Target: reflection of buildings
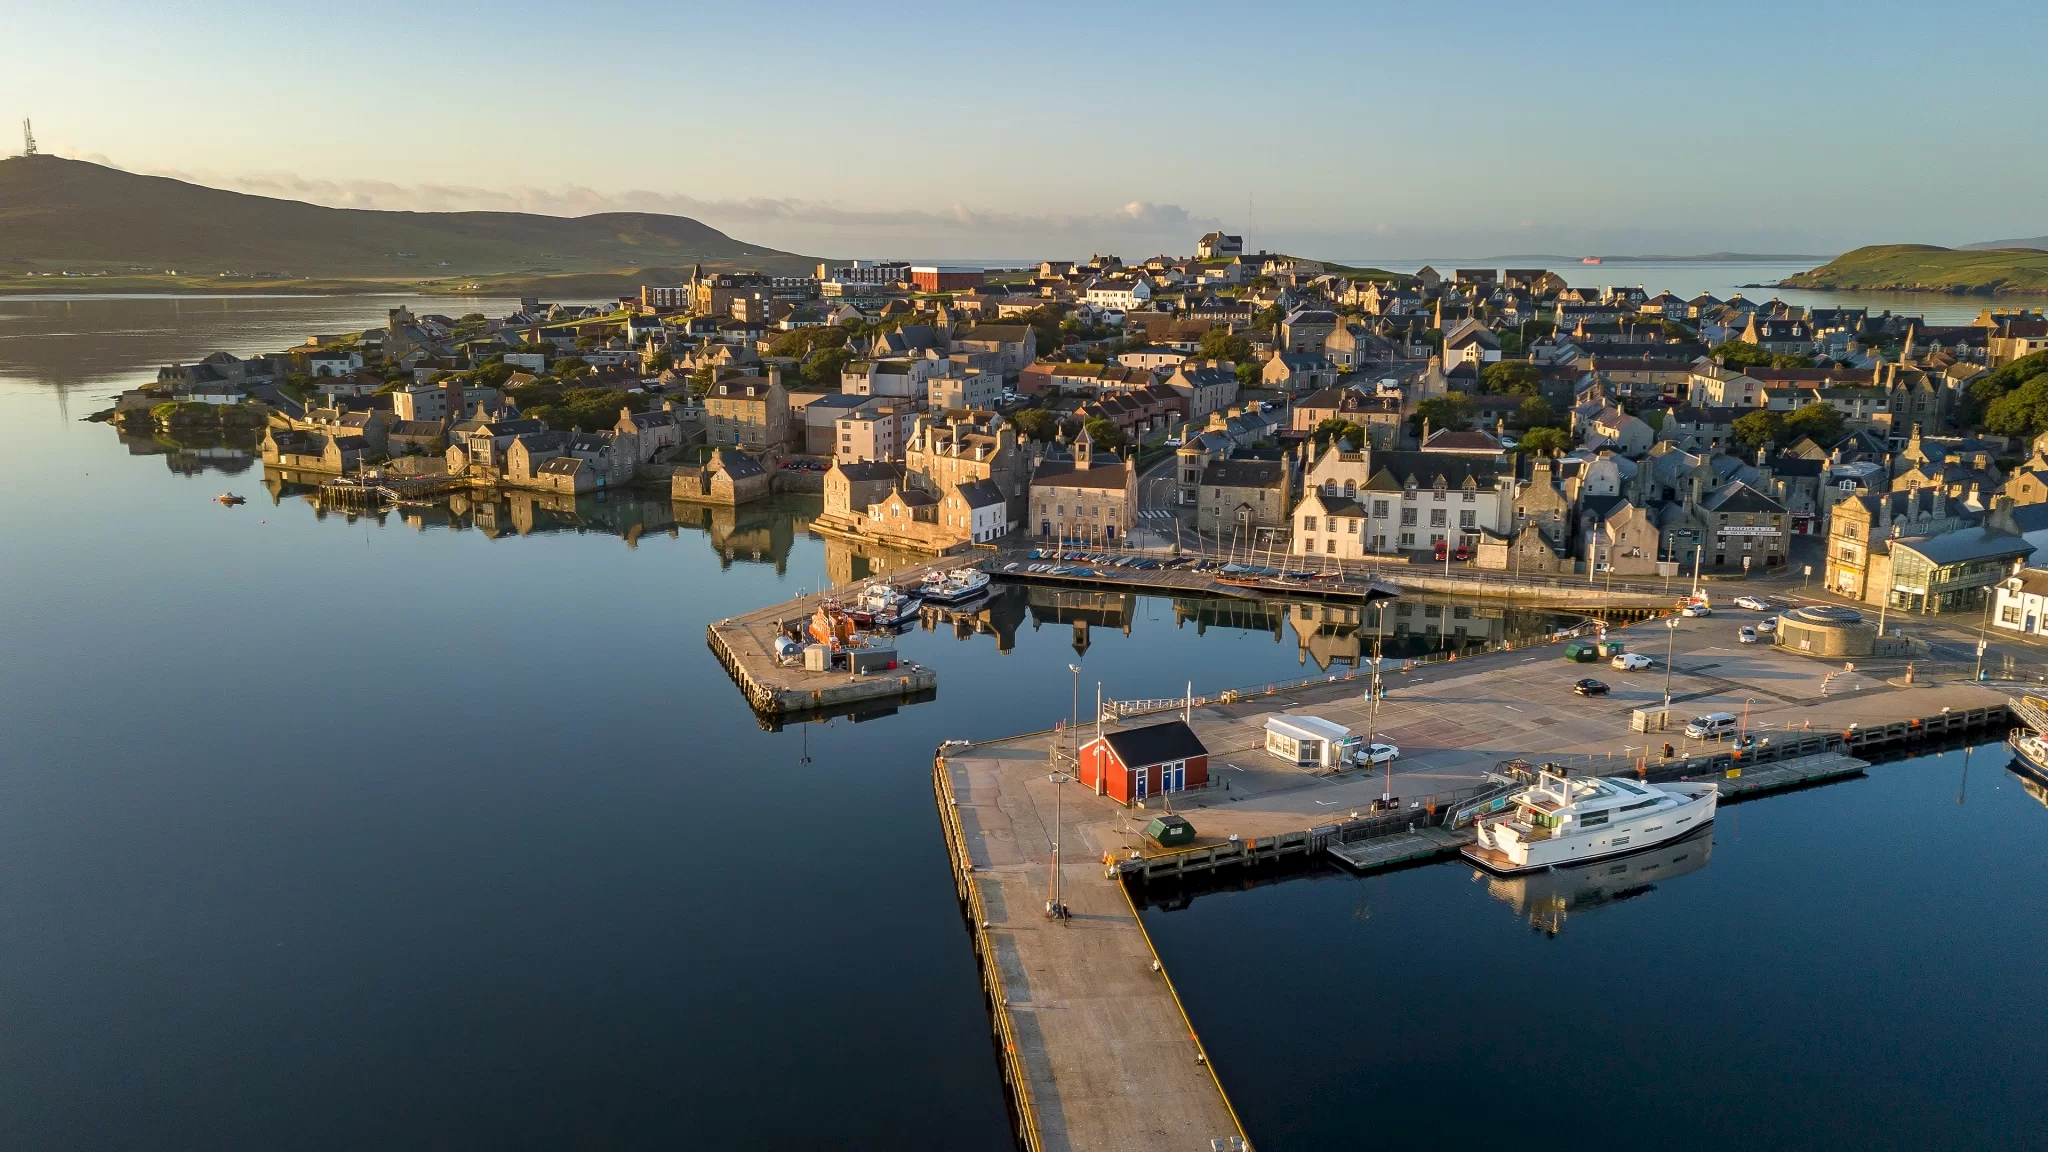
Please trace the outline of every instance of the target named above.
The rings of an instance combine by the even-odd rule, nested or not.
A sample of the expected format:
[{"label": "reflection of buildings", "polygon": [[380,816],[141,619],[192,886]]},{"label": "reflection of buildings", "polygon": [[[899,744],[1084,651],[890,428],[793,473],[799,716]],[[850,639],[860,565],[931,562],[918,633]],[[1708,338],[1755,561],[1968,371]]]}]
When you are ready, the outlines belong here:
[{"label": "reflection of buildings", "polygon": [[1019,585],[991,584],[988,595],[979,601],[955,608],[927,604],[921,615],[925,629],[936,632],[950,627],[956,639],[967,640],[978,634],[995,636],[998,653],[1006,654],[1014,649],[1017,629],[1025,618],[1028,598],[1025,588]]},{"label": "reflection of buildings", "polygon": [[581,494],[514,489],[472,489],[450,493],[435,499],[368,512],[323,506],[318,485],[328,477],[266,466],[262,483],[275,505],[294,496],[312,506],[318,519],[338,514],[350,522],[366,515],[384,524],[393,517],[413,530],[477,531],[490,538],[559,532],[598,533],[620,537],[631,547],[650,532],[678,538],[683,530],[700,531],[726,567],[735,562],[773,564],[779,574],[785,570],[795,540],[806,532],[817,501],[773,499],[738,507],[675,503],[658,491],[643,493],[627,489]]},{"label": "reflection of buildings", "polygon": [[240,446],[226,440],[210,444],[183,444],[165,439],[119,433],[119,439],[131,456],[161,455],[170,470],[181,475],[195,476],[208,471],[237,475],[247,471],[258,459],[250,447]]},{"label": "reflection of buildings", "polygon": [[1490,895],[1514,907],[1517,914],[1527,916],[1532,928],[1554,936],[1561,931],[1568,914],[1583,914],[1651,891],[1657,883],[1696,871],[1705,866],[1712,852],[1712,825],[1686,838],[1626,857],[1525,875],[1489,878]]},{"label": "reflection of buildings", "polygon": [[1192,597],[1173,600],[1176,627],[1184,627],[1192,622],[1199,636],[1212,628],[1271,633],[1277,643],[1281,637],[1288,605],[1278,600],[1252,600],[1223,597]]},{"label": "reflection of buildings", "polygon": [[1048,623],[1072,625],[1074,633],[1073,645],[1077,653],[1085,653],[1090,643],[1090,629],[1097,626],[1107,626],[1129,634],[1139,598],[1133,593],[1092,591],[1031,586],[1028,590],[1028,604],[1034,630]]},{"label": "reflection of buildings", "polygon": [[885,548],[869,541],[847,539],[836,535],[824,535],[827,582],[836,587],[857,583],[894,568],[930,559],[915,553]]},{"label": "reflection of buildings", "polygon": [[1365,605],[1299,602],[1286,607],[1288,623],[1296,635],[1302,665],[1313,658],[1319,670],[1327,671],[1333,662],[1357,668],[1363,658],[1369,655],[1370,643],[1362,629],[1362,619],[1371,613]]}]

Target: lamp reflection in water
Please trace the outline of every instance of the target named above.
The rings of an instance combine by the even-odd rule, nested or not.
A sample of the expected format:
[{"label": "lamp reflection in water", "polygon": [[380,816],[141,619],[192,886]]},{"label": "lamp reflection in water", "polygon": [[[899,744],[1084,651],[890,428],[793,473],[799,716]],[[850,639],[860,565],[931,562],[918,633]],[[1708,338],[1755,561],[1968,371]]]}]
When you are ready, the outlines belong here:
[{"label": "lamp reflection in water", "polygon": [[1712,849],[1712,825],[1691,835],[1632,855],[1513,876],[1493,876],[1475,870],[1475,875],[1487,878],[1489,893],[1527,917],[1531,928],[1554,938],[1563,928],[1568,915],[1581,914],[1613,905],[1650,892],[1658,883],[1696,871],[1707,865]]}]

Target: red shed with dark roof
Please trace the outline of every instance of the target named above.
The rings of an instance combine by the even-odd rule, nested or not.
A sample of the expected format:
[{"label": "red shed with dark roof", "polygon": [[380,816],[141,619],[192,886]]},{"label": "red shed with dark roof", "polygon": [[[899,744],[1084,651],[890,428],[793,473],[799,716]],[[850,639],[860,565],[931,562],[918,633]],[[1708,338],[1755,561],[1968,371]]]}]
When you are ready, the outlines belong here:
[{"label": "red shed with dark roof", "polygon": [[1170,722],[1108,732],[1084,745],[1079,756],[1079,782],[1126,805],[1166,793],[1207,786],[1208,752],[1188,724],[1176,718]]}]

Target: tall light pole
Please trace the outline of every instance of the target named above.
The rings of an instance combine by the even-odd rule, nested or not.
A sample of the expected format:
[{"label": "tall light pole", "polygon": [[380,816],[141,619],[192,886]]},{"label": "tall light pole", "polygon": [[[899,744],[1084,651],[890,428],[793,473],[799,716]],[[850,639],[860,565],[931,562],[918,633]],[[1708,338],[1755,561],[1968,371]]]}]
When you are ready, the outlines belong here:
[{"label": "tall light pole", "polygon": [[1675,617],[1666,619],[1667,640],[1666,680],[1664,690],[1663,705],[1667,714],[1664,722],[1669,723],[1668,709],[1671,702],[1671,682],[1677,620]]},{"label": "tall light pole", "polygon": [[1062,803],[1063,793],[1060,787],[1072,778],[1064,772],[1053,772],[1048,777],[1055,784],[1056,813],[1052,839],[1053,871],[1052,895],[1047,907],[1047,915],[1064,918],[1064,911],[1062,887],[1062,865],[1061,845],[1063,834]]},{"label": "tall light pole", "polygon": [[1073,696],[1072,711],[1069,725],[1073,747],[1072,758],[1074,763],[1078,765],[1078,679],[1081,669],[1078,664],[1068,664],[1069,669],[1073,676]]},{"label": "tall light pole", "polygon": [[1696,599],[1699,594],[1699,586],[1703,556],[1703,542],[1696,543],[1695,552],[1695,569],[1691,596]]}]

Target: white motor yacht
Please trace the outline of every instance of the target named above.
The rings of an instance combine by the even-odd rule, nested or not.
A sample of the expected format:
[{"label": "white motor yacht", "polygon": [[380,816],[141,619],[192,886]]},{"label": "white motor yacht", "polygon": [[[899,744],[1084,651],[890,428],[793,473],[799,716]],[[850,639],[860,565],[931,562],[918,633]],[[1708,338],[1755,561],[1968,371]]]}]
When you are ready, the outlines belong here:
[{"label": "white motor yacht", "polygon": [[927,575],[919,592],[922,599],[935,604],[950,605],[964,603],[983,593],[989,586],[990,578],[986,573],[974,568],[962,567],[943,572],[935,571]]},{"label": "white motor yacht", "polygon": [[1621,778],[1568,777],[1541,770],[1537,783],[1513,795],[1511,812],[1476,824],[1477,843],[1462,850],[1468,858],[1495,872],[1512,873],[1579,863],[1639,851],[1694,832],[1714,819],[1719,793],[1715,783],[1681,783],[1654,784]]}]

